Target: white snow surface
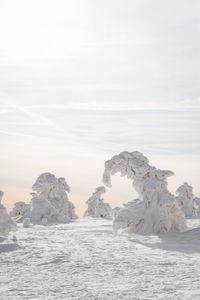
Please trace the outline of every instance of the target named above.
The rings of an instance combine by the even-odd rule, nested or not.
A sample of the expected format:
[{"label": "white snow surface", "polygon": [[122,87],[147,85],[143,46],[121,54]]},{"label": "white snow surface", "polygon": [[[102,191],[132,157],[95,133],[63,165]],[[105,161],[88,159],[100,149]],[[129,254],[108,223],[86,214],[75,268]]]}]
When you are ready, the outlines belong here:
[{"label": "white snow surface", "polygon": [[[29,228],[23,228],[21,223],[17,235],[19,248],[12,252],[1,252],[0,257],[0,300],[26,300],[30,299],[39,300],[52,300],[57,299],[74,300],[107,300],[111,299],[136,300],[200,300],[200,229],[193,229],[183,233],[176,233],[157,236],[144,236],[133,234],[113,234],[111,220],[84,218],[71,223],[48,226],[35,225]],[[189,228],[200,226],[200,220],[189,220]]]}]

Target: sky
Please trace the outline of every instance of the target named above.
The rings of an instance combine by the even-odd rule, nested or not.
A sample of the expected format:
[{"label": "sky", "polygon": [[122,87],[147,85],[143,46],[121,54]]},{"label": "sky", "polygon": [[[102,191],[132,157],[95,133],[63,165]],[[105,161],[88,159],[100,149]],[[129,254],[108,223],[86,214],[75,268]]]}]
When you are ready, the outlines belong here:
[{"label": "sky", "polygon": [[[32,184],[41,173],[49,171],[60,177],[65,177],[72,190],[69,196],[74,203],[80,216],[85,208],[85,202],[98,185],[102,185],[102,175],[105,161],[121,151],[140,151],[150,159],[150,163],[162,169],[172,169],[176,175],[169,180],[169,187],[172,192],[186,180],[194,187],[195,195],[200,196],[200,133],[200,38],[200,2],[196,0],[103,0],[99,1],[95,0],[0,0],[0,189],[5,192],[4,204],[11,210],[14,202],[21,200],[29,202]],[[113,180],[113,188],[108,190],[104,195],[105,200],[113,207],[133,199],[136,195],[129,180],[115,176]]]}]

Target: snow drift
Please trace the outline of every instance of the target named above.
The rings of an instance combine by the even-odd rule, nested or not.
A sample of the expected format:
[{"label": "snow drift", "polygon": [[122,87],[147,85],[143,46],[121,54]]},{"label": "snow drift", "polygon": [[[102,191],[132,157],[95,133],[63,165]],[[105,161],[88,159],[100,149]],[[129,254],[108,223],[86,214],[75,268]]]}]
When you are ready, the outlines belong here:
[{"label": "snow drift", "polygon": [[41,224],[46,225],[49,223],[67,223],[76,218],[75,209],[73,203],[69,201],[68,197],[67,192],[70,192],[70,186],[66,183],[65,178],[56,178],[56,176],[50,173],[42,173],[37,179],[32,188],[33,190],[30,211],[30,219],[31,223],[36,224]]},{"label": "snow drift", "polygon": [[97,218],[110,218],[111,216],[111,208],[109,204],[108,203],[104,203],[104,199],[101,198],[101,196],[106,190],[104,186],[99,186],[101,187],[97,187],[95,192],[92,195],[87,201],[86,204],[87,202],[88,207],[84,215],[85,216],[87,216]]},{"label": "snow drift", "polygon": [[115,230],[126,229],[127,231],[142,234],[160,234],[170,232],[175,232],[184,231],[186,227],[185,217],[174,196],[167,190],[167,177],[172,176],[173,172],[166,170],[161,170],[149,165],[148,159],[141,153],[137,151],[133,152],[126,152],[126,151],[114,156],[109,160],[105,162],[105,170],[103,176],[103,182],[106,186],[111,187],[111,176],[118,172],[122,175],[132,180],[133,186],[137,192],[139,198],[130,202],[122,209],[118,212],[113,222],[113,229]]}]

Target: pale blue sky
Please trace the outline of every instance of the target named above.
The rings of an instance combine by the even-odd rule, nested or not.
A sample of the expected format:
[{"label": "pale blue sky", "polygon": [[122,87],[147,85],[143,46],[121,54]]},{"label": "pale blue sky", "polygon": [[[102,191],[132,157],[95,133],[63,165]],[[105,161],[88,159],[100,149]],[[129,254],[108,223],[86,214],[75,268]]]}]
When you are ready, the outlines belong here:
[{"label": "pale blue sky", "polygon": [[[177,173],[170,183],[172,191],[185,180],[194,186],[195,192],[200,194],[199,174],[200,166],[200,137],[199,133],[200,123],[200,16],[200,1],[172,0],[165,1],[151,0],[109,0],[103,1],[89,0],[39,0],[32,1],[20,0],[0,0],[0,146],[1,150],[0,161],[1,168],[0,175],[1,188],[7,193],[7,204],[21,199],[28,201],[31,184],[41,172],[50,171],[59,176],[65,176],[72,188],[71,198],[79,207],[101,182],[104,161],[117,152],[125,150],[138,150],[150,157],[153,163],[158,164],[158,168],[170,168]],[[129,200],[134,194],[130,183],[116,177],[112,191],[104,195],[113,205]]]}]

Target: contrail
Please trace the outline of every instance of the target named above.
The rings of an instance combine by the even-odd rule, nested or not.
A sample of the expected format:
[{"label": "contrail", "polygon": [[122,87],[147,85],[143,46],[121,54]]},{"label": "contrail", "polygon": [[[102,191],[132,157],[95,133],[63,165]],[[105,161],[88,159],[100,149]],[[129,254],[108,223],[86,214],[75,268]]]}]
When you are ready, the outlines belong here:
[{"label": "contrail", "polygon": [[24,114],[32,119],[36,122],[38,122],[38,121],[44,124],[45,125],[50,127],[56,129],[56,130],[61,132],[62,130],[57,124],[48,118],[43,116],[40,114],[31,112],[27,107],[13,104],[9,101],[9,104],[8,101],[4,102],[2,103],[7,107],[0,110],[0,114],[5,114],[10,112],[9,109],[12,110],[17,111],[15,112],[20,112]]}]

